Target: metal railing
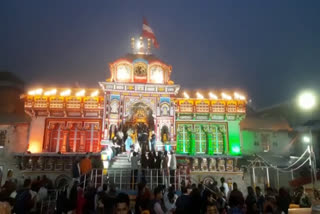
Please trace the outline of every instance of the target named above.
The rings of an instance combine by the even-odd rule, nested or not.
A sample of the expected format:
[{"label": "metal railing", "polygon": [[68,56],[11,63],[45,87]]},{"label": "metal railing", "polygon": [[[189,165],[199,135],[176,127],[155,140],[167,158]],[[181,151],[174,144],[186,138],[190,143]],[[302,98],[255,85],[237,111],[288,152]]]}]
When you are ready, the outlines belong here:
[{"label": "metal railing", "polygon": [[167,187],[173,184],[176,189],[181,189],[181,182],[190,183],[190,176],[183,170],[174,170],[172,171],[160,169],[138,169],[137,171],[129,169],[112,169],[108,171],[108,183],[114,185],[117,189],[124,190],[137,190],[136,185],[141,182],[145,182],[149,189],[153,189],[159,185],[164,185]]}]

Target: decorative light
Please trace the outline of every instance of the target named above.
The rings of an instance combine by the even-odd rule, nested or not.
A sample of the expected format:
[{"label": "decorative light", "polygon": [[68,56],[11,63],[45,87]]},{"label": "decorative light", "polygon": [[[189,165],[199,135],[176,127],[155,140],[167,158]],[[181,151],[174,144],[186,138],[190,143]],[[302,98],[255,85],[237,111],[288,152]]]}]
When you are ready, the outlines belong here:
[{"label": "decorative light", "polygon": [[69,89],[66,90],[60,93],[61,96],[69,96],[71,94],[71,90]]},{"label": "decorative light", "polygon": [[91,97],[94,97],[99,95],[99,91],[97,90],[91,93]]},{"label": "decorative light", "polygon": [[244,96],[236,92],[234,94],[235,99],[244,100],[246,99]]},{"label": "decorative light", "polygon": [[28,95],[41,95],[43,91],[43,89],[41,88],[37,89],[36,89],[28,92]]},{"label": "decorative light", "polygon": [[240,153],[240,147],[238,146],[233,146],[232,148],[232,152],[235,153]]},{"label": "decorative light", "polygon": [[187,99],[191,98],[190,97],[185,91],[184,93],[184,97]]},{"label": "decorative light", "polygon": [[231,96],[225,93],[223,93],[221,94],[223,99],[231,100],[233,98]]},{"label": "decorative light", "polygon": [[298,103],[300,107],[301,108],[305,110],[311,110],[316,104],[316,97],[313,93],[309,91],[304,91],[306,92],[301,93],[298,98]]},{"label": "decorative light", "polygon": [[48,96],[55,95],[57,91],[56,89],[51,89],[53,90],[47,91],[43,94],[46,96]]},{"label": "decorative light", "polygon": [[85,94],[85,90],[84,89],[82,90],[77,92],[76,95],[76,96],[81,97],[79,96],[84,96]]},{"label": "decorative light", "polygon": [[311,142],[311,140],[309,136],[303,136],[303,138],[302,138],[304,143],[308,143],[307,144]]},{"label": "decorative light", "polygon": [[210,91],[209,95],[211,99],[218,99],[218,97],[214,94],[211,92]]},{"label": "decorative light", "polygon": [[201,93],[197,92],[196,94],[198,99],[204,99],[203,95]]}]

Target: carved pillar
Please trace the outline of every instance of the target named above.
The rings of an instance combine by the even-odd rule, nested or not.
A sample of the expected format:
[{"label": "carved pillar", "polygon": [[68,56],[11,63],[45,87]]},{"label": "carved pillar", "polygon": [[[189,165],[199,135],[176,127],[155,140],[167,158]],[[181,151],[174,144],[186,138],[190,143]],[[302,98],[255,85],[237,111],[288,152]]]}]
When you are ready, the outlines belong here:
[{"label": "carved pillar", "polygon": [[67,152],[67,145],[68,135],[69,131],[67,130],[63,130],[63,138],[61,147],[60,152]]},{"label": "carved pillar", "polygon": [[212,140],[212,134],[211,132],[207,132],[207,151],[208,155],[214,155],[214,150]]},{"label": "carved pillar", "polygon": [[196,151],[195,135],[196,134],[192,131],[190,131],[190,145],[189,154],[191,155],[195,155]]},{"label": "carved pillar", "polygon": [[85,130],[81,130],[83,131],[80,131],[80,144],[79,148],[77,152],[85,152],[85,139],[86,141],[85,137],[86,133]]},{"label": "carved pillar", "polygon": [[43,146],[44,152],[50,152],[50,139],[52,130],[48,129],[46,132],[44,145]]}]

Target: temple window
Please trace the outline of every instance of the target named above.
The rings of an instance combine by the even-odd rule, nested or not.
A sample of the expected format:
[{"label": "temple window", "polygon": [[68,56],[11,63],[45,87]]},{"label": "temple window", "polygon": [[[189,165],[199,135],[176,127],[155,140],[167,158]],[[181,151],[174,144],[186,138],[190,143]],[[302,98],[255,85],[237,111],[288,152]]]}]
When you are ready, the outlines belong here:
[{"label": "temple window", "polygon": [[56,124],[54,128],[51,133],[50,142],[50,151],[53,152],[59,152],[62,144],[63,142],[63,138],[61,129],[61,125],[60,124]]},{"label": "temple window", "polygon": [[67,103],[66,107],[69,108],[80,108],[81,103],[80,99],[79,99],[75,97],[72,98],[67,101]]},{"label": "temple window", "polygon": [[197,104],[196,107],[196,111],[199,112],[209,112],[209,105],[206,103],[202,103],[204,102]]},{"label": "temple window", "polygon": [[188,128],[191,128],[191,125],[181,124],[178,126],[177,133],[177,152],[182,153],[187,153],[189,152],[190,144],[190,134],[188,130]]},{"label": "temple window", "polygon": [[237,110],[237,109],[235,104],[229,104],[227,107],[227,111],[230,112],[236,112]]},{"label": "temple window", "polygon": [[213,144],[214,154],[222,154],[223,152],[224,145],[223,136],[218,127],[217,126],[213,126],[212,129],[213,137],[212,135],[212,140]]},{"label": "temple window", "polygon": [[35,99],[34,107],[37,108],[47,108],[48,104],[47,102],[47,98],[40,97]]},{"label": "temple window", "polygon": [[97,100],[92,98],[93,99],[89,99],[84,102],[84,108],[87,109],[93,109],[98,108],[98,102]]},{"label": "temple window", "polygon": [[180,107],[180,111],[183,112],[192,112],[193,110],[193,105],[192,104],[188,102],[185,102],[181,104]]},{"label": "temple window", "polygon": [[50,102],[50,106],[48,107],[53,108],[63,108],[63,99],[57,98],[53,98],[55,99],[51,99]]},{"label": "temple window", "polygon": [[95,129],[96,124],[93,123],[89,125],[89,129],[86,130],[86,140],[85,151],[88,152],[99,152],[99,146],[98,146],[100,142],[100,136],[99,131],[96,127]]},{"label": "temple window", "polygon": [[215,103],[212,107],[212,111],[215,112],[225,112],[225,105],[222,103],[219,102]]},{"label": "temple window", "polygon": [[203,129],[202,126],[203,125],[197,124],[195,126],[195,135],[196,151],[198,153],[206,153],[206,145],[207,147],[206,142],[207,144],[206,138],[206,134]]}]

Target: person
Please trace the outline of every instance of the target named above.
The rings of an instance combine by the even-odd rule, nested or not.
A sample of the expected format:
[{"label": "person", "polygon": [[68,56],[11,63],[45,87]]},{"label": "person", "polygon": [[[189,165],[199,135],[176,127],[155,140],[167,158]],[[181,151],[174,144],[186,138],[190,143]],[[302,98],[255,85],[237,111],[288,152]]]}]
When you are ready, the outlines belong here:
[{"label": "person", "polygon": [[138,213],[143,214],[150,214],[150,211],[148,207],[150,203],[150,200],[149,199],[145,199],[144,202],[143,200],[139,206],[139,212],[134,213],[136,214],[140,214]]},{"label": "person", "polygon": [[77,206],[78,188],[79,182],[80,181],[76,180],[74,181],[69,194],[69,204],[68,202],[69,208],[69,212],[74,213],[75,213]]},{"label": "person", "polygon": [[206,206],[206,208],[205,213],[208,214],[216,214],[220,213],[218,211],[217,205],[214,203],[208,203]]},{"label": "person", "polygon": [[163,199],[164,197],[164,204],[167,211],[166,210],[166,214],[171,214],[175,213],[175,207],[176,209],[175,203],[177,199],[178,196],[177,195],[175,192],[174,186],[170,186],[166,192],[165,193]]},{"label": "person", "polygon": [[287,190],[283,187],[282,186],[279,190],[279,196],[277,198],[277,204],[280,211],[286,213],[284,214],[288,214],[289,204],[290,206],[291,200],[290,196]]},{"label": "person", "polygon": [[159,151],[157,156],[156,157],[155,163],[155,167],[158,171],[158,183],[161,184],[162,184],[162,179],[163,181],[162,177],[161,168],[162,157],[162,153],[163,152]]},{"label": "person", "polygon": [[15,191],[17,187],[17,185],[14,179],[13,178],[13,174],[12,170],[8,170],[7,177],[7,178],[4,184],[1,188],[0,195],[0,200],[4,200],[9,198],[11,193]]},{"label": "person", "polygon": [[80,165],[79,160],[80,159],[76,158],[73,163],[72,168],[72,176],[74,180],[79,180],[80,176]]},{"label": "person", "polygon": [[229,201],[229,202],[231,213],[233,212],[236,213],[241,213],[244,206],[244,198],[242,192],[238,190],[237,183],[234,182],[233,185],[233,189],[230,194]]},{"label": "person", "polygon": [[31,180],[29,179],[25,179],[24,181],[23,188],[19,191],[17,192],[16,199],[14,207],[14,213],[19,214],[25,214],[30,213],[31,209],[34,207],[35,201],[35,195],[32,194],[31,189]]},{"label": "person", "polygon": [[182,195],[177,198],[176,203],[176,214],[184,214],[191,213],[191,199],[188,193],[188,190],[186,186],[182,186],[181,189]]},{"label": "person", "polygon": [[262,194],[261,190],[259,186],[258,186],[254,189],[256,189],[257,205],[257,208],[259,213],[263,213],[264,202],[265,200],[264,196]]},{"label": "person", "polygon": [[170,176],[170,184],[173,184],[175,181],[175,174],[177,166],[177,163],[175,154],[171,149],[170,155],[171,153],[170,164],[169,162]]},{"label": "person", "polygon": [[148,167],[148,160],[146,156],[145,152],[142,152],[141,157],[141,165],[142,171],[141,169],[142,173],[142,182],[146,182],[146,177],[145,179],[146,174],[146,171]]},{"label": "person", "polygon": [[155,134],[153,133],[151,137],[151,141],[150,139],[151,143],[151,151],[154,152],[155,152],[156,138]]},{"label": "person", "polygon": [[194,213],[199,213],[199,212],[201,209],[201,205],[202,205],[201,201],[201,197],[200,192],[196,186],[195,183],[192,188],[192,190],[190,194],[191,200],[191,212]]},{"label": "person", "polygon": [[133,144],[132,139],[130,135],[129,133],[125,142],[125,149],[127,153],[128,159],[130,162],[130,156],[132,145]]},{"label": "person", "polygon": [[85,175],[89,173],[92,169],[92,164],[90,158],[89,160],[90,156],[88,152],[85,157],[80,161],[80,167],[81,175]]},{"label": "person", "polygon": [[117,197],[115,209],[115,213],[118,214],[131,214],[131,211],[129,209],[130,201],[129,196],[125,193],[119,193]]},{"label": "person", "polygon": [[162,193],[162,188],[158,186],[154,190],[154,201],[153,206],[152,208],[154,213],[157,214],[165,214],[165,212],[162,208],[162,203],[161,205],[163,196]]},{"label": "person", "polygon": [[215,203],[216,201],[216,196],[213,192],[208,190],[204,190],[202,198],[201,213],[205,213],[207,205],[211,203]]},{"label": "person", "polygon": [[250,186],[248,186],[247,189],[248,194],[246,199],[245,202],[247,210],[246,213],[249,214],[253,213],[257,213],[258,209],[257,211],[257,203],[255,194],[253,188]]},{"label": "person", "polygon": [[224,195],[227,196],[228,196],[229,190],[228,184],[225,182],[225,178],[223,177],[222,176],[220,180],[221,182],[221,186],[224,187]]},{"label": "person", "polygon": [[137,182],[138,170],[138,164],[139,158],[136,152],[133,152],[133,156],[131,158],[131,181],[132,187],[134,190]]},{"label": "person", "polygon": [[162,158],[162,171],[164,180],[164,184],[167,186],[169,186],[168,183],[169,183],[168,179],[169,171],[168,165],[169,159],[167,153],[167,151],[164,151],[164,154]]}]

